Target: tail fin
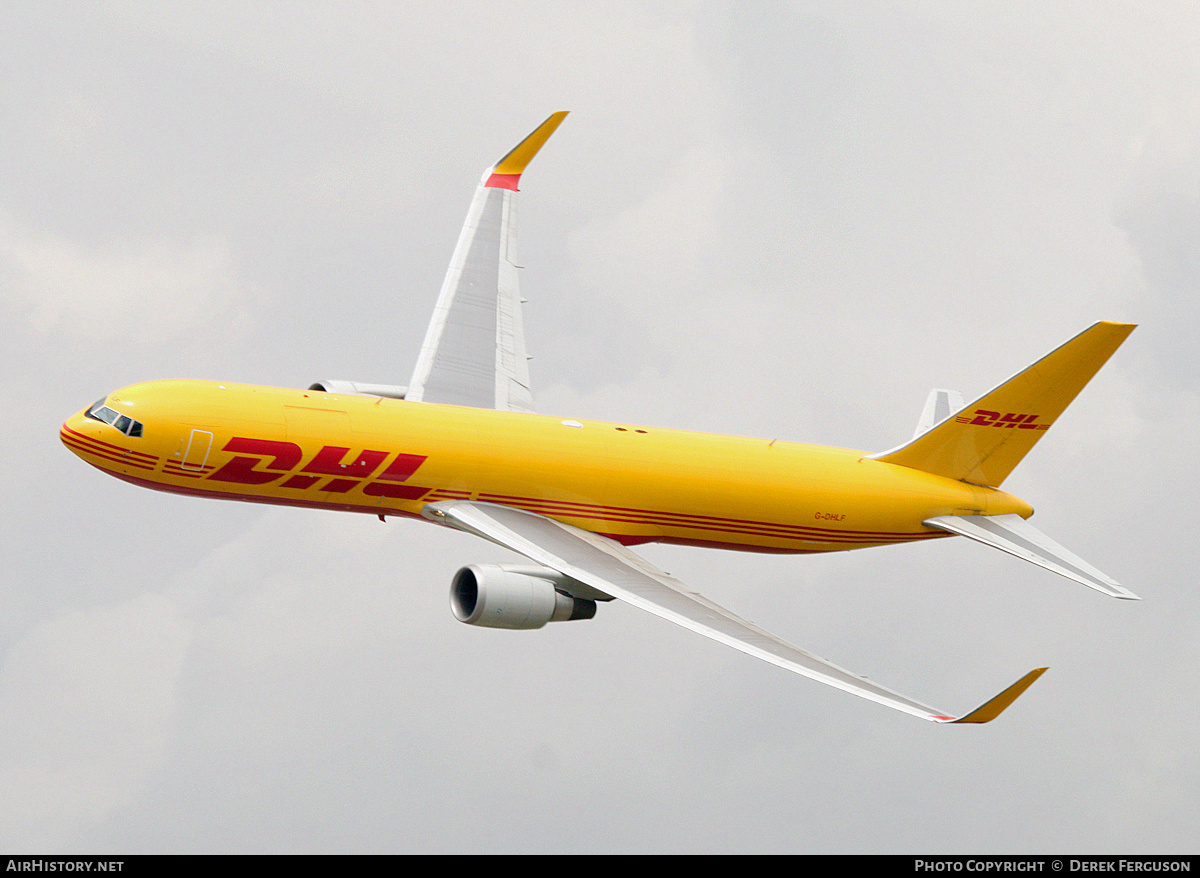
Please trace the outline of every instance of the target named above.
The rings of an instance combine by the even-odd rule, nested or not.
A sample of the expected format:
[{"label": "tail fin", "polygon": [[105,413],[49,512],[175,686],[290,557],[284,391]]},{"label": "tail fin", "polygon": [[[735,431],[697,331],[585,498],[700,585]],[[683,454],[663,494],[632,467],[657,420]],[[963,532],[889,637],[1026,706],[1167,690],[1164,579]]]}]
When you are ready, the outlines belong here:
[{"label": "tail fin", "polygon": [[1133,330],[1134,325],[1100,321],[951,417],[947,418],[904,445],[870,458],[985,486],[998,487]]},{"label": "tail fin", "polygon": [[943,389],[931,390],[913,435],[914,440],[937,424],[964,408],[964,401],[960,393],[956,391]]}]

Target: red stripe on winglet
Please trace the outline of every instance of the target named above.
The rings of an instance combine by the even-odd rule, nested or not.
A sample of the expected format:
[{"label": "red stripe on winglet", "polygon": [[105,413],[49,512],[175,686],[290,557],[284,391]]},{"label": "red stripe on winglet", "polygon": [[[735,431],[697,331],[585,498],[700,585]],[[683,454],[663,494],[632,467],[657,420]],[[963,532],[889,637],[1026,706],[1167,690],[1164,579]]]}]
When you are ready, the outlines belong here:
[{"label": "red stripe on winglet", "polygon": [[508,189],[514,191],[518,191],[518,184],[521,174],[499,174],[493,173],[485,183],[485,187]]}]

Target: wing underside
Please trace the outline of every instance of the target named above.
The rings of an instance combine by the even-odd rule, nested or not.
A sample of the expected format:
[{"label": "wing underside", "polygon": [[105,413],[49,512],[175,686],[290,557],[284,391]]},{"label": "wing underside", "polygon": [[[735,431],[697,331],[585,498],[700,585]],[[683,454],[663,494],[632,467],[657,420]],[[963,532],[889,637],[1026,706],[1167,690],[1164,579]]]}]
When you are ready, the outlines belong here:
[{"label": "wing underside", "polygon": [[446,501],[427,505],[422,513],[429,520],[486,538],[582,583],[757,658],[859,696],[930,721],[981,723],[993,719],[1046,669],[1033,671],[976,710],[957,718],[860,677],[788,643],[711,602],[611,539],[523,510],[472,501]]}]

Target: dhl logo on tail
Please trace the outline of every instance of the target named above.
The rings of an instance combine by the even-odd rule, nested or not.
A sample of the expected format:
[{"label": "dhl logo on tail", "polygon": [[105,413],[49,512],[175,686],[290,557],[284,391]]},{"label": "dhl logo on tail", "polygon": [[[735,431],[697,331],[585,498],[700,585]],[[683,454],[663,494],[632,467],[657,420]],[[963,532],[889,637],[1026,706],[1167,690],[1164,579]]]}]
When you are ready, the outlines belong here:
[{"label": "dhl logo on tail", "polygon": [[956,416],[955,421],[959,423],[983,426],[988,426],[1004,428],[1011,428],[1015,427],[1026,430],[1045,430],[1052,426],[1048,423],[1043,424],[1035,423],[1039,416],[1035,414],[1026,414],[1008,413],[1002,415],[998,412],[976,409],[973,413],[975,417],[968,416]]}]

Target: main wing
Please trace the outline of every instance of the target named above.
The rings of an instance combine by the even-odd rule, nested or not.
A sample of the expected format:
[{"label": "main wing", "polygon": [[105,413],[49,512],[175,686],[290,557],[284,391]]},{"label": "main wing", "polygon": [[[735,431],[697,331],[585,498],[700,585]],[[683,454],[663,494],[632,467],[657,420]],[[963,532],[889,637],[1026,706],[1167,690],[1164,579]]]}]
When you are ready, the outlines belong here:
[{"label": "main wing", "polygon": [[516,196],[519,179],[526,166],[568,113],[555,112],[484,175],[477,189],[454,252],[406,394],[407,400],[519,411],[533,411],[517,279],[516,240]]},{"label": "main wing", "polygon": [[422,513],[428,520],[480,536],[611,596],[627,602],[705,636],[783,668],[912,715],[936,722],[983,723],[996,717],[1047,669],[1036,669],[970,713],[957,718],[853,674],[788,643],[711,602],[613,540],[534,513],[508,507],[471,501],[444,501],[426,505]]}]

